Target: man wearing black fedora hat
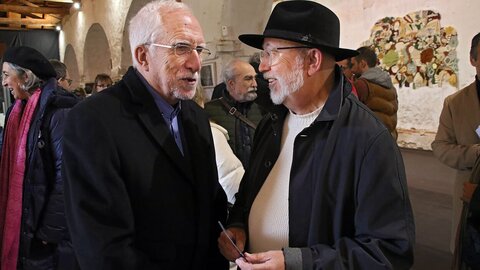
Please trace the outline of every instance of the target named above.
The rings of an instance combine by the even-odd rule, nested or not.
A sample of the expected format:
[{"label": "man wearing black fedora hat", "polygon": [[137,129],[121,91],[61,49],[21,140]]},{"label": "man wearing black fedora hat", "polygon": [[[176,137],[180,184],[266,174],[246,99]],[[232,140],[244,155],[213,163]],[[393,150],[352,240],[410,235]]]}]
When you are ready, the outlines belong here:
[{"label": "man wearing black fedora hat", "polygon": [[[221,233],[218,241],[222,254],[229,260],[235,260],[241,269],[408,269],[413,265],[414,222],[407,189],[404,165],[399,150],[388,131],[377,117],[351,94],[352,87],[335,62],[355,56],[357,52],[339,47],[340,26],[337,16],[326,7],[311,1],[284,1],[275,6],[262,35],[242,35],[238,38],[246,44],[262,50],[260,70],[268,81],[272,100],[276,105],[269,117],[264,118],[256,130],[250,165],[245,174],[228,220],[226,233]],[[238,251],[228,237],[238,246]]]}]

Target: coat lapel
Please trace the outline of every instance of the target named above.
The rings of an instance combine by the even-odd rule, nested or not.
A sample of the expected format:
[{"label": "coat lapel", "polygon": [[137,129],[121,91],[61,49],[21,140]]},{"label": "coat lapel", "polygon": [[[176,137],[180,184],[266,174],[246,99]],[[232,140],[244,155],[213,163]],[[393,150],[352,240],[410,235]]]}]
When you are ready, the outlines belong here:
[{"label": "coat lapel", "polygon": [[131,95],[133,103],[136,104],[133,113],[138,116],[139,120],[145,127],[147,131],[151,134],[153,139],[157,142],[159,146],[186,177],[193,182],[193,176],[185,159],[182,155],[162,116],[151,95],[140,80],[134,69],[130,68],[126,75],[123,78]]}]

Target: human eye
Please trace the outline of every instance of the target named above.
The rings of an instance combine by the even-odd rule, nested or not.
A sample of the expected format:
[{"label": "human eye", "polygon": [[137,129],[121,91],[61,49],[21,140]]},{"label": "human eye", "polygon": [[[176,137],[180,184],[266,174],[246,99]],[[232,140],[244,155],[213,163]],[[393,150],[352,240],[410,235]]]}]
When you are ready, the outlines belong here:
[{"label": "human eye", "polygon": [[188,45],[190,44],[179,43],[175,45],[174,44],[177,54],[177,55],[181,55],[189,53],[193,50],[192,46]]}]

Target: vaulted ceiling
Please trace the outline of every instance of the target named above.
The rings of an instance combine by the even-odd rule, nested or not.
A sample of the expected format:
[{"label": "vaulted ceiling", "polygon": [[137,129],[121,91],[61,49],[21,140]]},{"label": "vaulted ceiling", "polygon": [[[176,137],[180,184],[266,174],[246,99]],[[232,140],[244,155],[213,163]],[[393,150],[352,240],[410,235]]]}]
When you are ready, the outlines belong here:
[{"label": "vaulted ceiling", "polygon": [[80,2],[80,0],[49,0],[45,1],[37,0],[0,0],[0,30],[19,30],[42,29],[53,29],[60,24],[63,17],[68,14],[74,2]]}]

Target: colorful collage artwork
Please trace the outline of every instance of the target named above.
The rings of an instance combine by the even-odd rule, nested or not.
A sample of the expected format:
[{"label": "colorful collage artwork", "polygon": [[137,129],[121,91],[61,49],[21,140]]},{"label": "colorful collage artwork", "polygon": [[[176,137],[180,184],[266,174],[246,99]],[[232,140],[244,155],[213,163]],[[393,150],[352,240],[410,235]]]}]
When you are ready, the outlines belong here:
[{"label": "colorful collage artwork", "polygon": [[456,51],[458,40],[457,31],[452,26],[441,27],[441,17],[439,13],[429,10],[424,10],[411,13],[403,17],[386,17],[376,22],[372,29],[370,40],[364,42],[364,45],[369,45],[374,47],[379,58],[380,66],[391,74],[393,82],[400,86],[411,87],[414,89],[425,86],[437,86],[442,87],[442,84],[447,83],[457,88],[458,61]]}]

